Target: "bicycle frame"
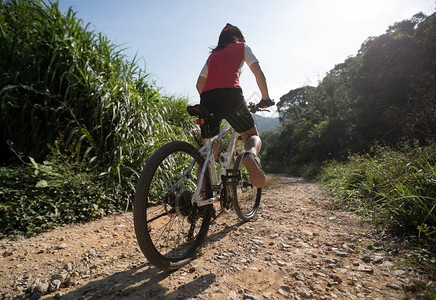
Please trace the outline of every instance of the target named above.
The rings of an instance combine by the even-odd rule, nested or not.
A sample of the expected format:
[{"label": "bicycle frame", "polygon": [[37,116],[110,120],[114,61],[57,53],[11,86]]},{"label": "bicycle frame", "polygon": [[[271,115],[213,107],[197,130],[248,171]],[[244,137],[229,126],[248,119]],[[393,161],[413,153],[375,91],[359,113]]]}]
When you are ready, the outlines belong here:
[{"label": "bicycle frame", "polygon": [[[214,187],[218,186],[218,187],[222,184],[222,180],[217,175],[215,163],[215,158],[213,152],[213,146],[216,142],[221,140],[225,135],[233,129],[231,126],[228,126],[215,136],[214,137],[205,139],[205,145],[199,150],[201,154],[205,157],[205,162],[202,167],[198,182],[197,187],[191,199],[192,205],[197,204],[197,206],[202,206],[217,202],[220,200],[218,195],[214,189],[214,197],[207,199],[202,199],[201,193],[201,189],[205,174],[207,166],[209,165],[211,169],[212,176],[211,180]],[[232,161],[232,157],[235,153],[236,148],[236,144],[239,134],[235,131],[233,131],[228,147],[227,151],[220,154],[221,169],[221,174],[226,176],[226,170],[230,168]]]},{"label": "bicycle frame", "polygon": [[[215,136],[214,137],[205,139],[205,145],[198,150],[205,158],[205,162],[202,167],[195,192],[191,198],[192,205],[202,206],[214,203],[219,201],[220,197],[217,192],[222,184],[222,178],[218,179],[217,176],[215,162],[215,158],[213,152],[213,144],[223,138],[223,136],[233,129],[230,125]],[[222,170],[221,175],[227,175],[227,169],[229,169],[232,161],[232,157],[236,152],[236,144],[239,134],[234,130],[227,150],[227,151],[220,154]],[[208,199],[202,199],[201,190],[206,170],[206,169],[209,164],[211,168],[212,178],[211,178],[213,189],[213,197]],[[168,187],[167,191],[172,191],[176,189],[183,179],[192,169],[195,163],[193,160],[179,180],[174,184]],[[250,110],[253,114],[257,111],[269,111],[250,102],[249,104]]]}]

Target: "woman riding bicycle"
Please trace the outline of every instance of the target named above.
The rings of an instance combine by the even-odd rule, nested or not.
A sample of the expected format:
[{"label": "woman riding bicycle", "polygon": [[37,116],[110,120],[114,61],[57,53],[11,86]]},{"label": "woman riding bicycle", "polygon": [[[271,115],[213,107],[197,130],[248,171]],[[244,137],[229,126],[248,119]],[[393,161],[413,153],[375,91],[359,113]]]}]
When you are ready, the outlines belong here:
[{"label": "woman riding bicycle", "polygon": [[[244,141],[244,146],[246,153],[243,159],[243,163],[250,174],[251,180],[254,186],[261,188],[265,185],[265,175],[262,169],[259,158],[257,156],[261,148],[261,141],[258,132],[244,98],[241,87],[239,83],[239,78],[244,61],[249,66],[255,77],[262,96],[262,99],[257,106],[264,107],[270,106],[271,101],[269,97],[268,89],[266,79],[257,59],[251,50],[245,43],[245,39],[239,28],[230,24],[226,24],[219,37],[218,44],[212,51],[200,74],[196,85],[197,89],[200,94],[200,104],[205,106],[209,113],[213,113],[215,118],[209,120],[209,129],[210,136],[204,136],[203,132],[203,138],[209,138],[219,133],[219,127],[222,119],[226,119],[229,123],[240,135]],[[214,152],[218,154],[219,144],[215,142],[214,147]]]}]

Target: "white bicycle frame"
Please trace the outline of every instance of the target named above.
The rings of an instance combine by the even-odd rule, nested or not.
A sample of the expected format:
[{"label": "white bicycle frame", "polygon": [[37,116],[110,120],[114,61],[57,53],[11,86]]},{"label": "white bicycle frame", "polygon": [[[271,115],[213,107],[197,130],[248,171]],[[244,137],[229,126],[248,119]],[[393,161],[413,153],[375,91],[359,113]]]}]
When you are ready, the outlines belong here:
[{"label": "white bicycle frame", "polygon": [[[222,184],[222,179],[218,178],[216,170],[215,159],[213,152],[213,144],[216,142],[221,140],[229,131],[233,130],[232,126],[228,126],[215,136],[214,137],[205,139],[205,145],[199,150],[201,154],[205,157],[205,162],[202,167],[201,173],[198,182],[197,187],[191,199],[192,204],[197,204],[197,206],[202,206],[217,202],[221,199],[220,198],[217,191],[214,190],[214,194],[212,198],[206,199],[202,199],[201,190],[207,166],[209,165],[211,169],[212,178],[211,179],[212,186],[218,186]],[[228,147],[226,152],[220,154],[221,172],[222,175],[226,175],[226,171],[231,167],[232,159],[233,156],[236,155],[236,144],[239,134],[235,131],[233,131]]]}]

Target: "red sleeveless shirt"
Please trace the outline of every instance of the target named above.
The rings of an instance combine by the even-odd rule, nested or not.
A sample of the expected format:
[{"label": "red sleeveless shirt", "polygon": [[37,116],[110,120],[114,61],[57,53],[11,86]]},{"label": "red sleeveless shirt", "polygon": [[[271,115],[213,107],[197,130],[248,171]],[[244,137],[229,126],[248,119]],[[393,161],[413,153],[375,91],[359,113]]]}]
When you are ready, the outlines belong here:
[{"label": "red sleeveless shirt", "polygon": [[238,42],[229,44],[223,49],[214,51],[209,57],[202,71],[201,76],[207,77],[202,92],[219,88],[236,88],[241,89],[239,82],[239,74],[244,61],[248,60],[247,64],[251,65],[253,62],[257,62],[257,60],[250,50],[250,48],[243,43]]}]

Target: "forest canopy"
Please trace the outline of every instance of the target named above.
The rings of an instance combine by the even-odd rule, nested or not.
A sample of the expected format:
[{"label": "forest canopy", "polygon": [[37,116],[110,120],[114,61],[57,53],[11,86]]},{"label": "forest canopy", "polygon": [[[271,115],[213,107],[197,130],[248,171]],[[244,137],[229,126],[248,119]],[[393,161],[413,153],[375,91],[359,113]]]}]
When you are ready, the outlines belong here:
[{"label": "forest canopy", "polygon": [[410,19],[396,23],[388,28],[384,35],[367,38],[356,55],[348,58],[328,72],[316,87],[306,86],[295,89],[282,96],[277,105],[282,129],[276,133],[265,134],[265,151],[263,156],[267,169],[278,171],[309,163],[320,163],[326,160],[346,158],[349,153],[360,153],[368,151],[374,144],[380,144],[394,146],[402,140],[415,140],[421,145],[435,142],[436,130],[436,14],[429,16],[419,13]]}]

